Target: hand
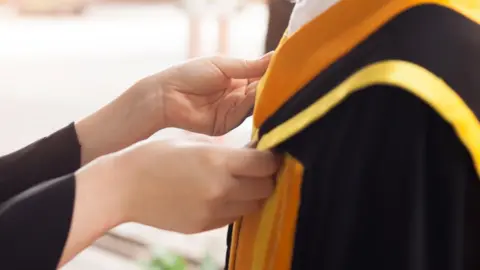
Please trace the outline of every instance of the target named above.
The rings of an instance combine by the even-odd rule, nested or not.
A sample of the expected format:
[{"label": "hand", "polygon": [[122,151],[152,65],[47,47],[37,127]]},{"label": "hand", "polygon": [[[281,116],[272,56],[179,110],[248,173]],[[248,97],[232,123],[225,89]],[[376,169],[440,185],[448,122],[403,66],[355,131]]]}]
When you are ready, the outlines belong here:
[{"label": "hand", "polygon": [[278,159],[271,152],[263,152],[253,149],[239,149],[216,146],[210,143],[207,136],[198,136],[195,141],[183,142],[152,141],[135,145],[121,152],[100,157],[75,173],[76,181],[74,208],[70,230],[59,266],[63,265],[105,233],[120,224],[132,221],[162,229],[184,233],[196,233],[221,227],[231,223],[242,216],[259,210],[274,190],[273,176],[279,167]]},{"label": "hand", "polygon": [[166,127],[175,127],[200,133],[212,135],[221,135],[231,130],[241,123],[253,106],[258,79],[263,75],[269,63],[270,53],[261,59],[249,61],[231,58],[217,57],[201,58],[187,62],[141,80],[112,102],[86,118],[76,123],[76,129],[82,149],[82,165],[86,164],[100,156],[115,152],[147,138],[159,130]]},{"label": "hand", "polygon": [[274,189],[273,177],[278,167],[278,161],[272,153],[259,151],[254,149],[237,149],[218,146],[208,143],[202,143],[198,142],[150,142],[139,145],[120,154],[117,159],[119,185],[122,186],[122,201],[128,205],[127,216],[128,220],[167,230],[184,233],[196,233],[221,227],[233,222],[243,215],[257,211],[261,208],[266,199],[271,195]]},{"label": "hand", "polygon": [[248,115],[254,104],[256,88],[259,78],[263,76],[268,66],[271,54],[267,54],[262,59],[250,61],[232,58],[214,57],[200,58],[168,69],[163,72],[146,79],[143,83],[143,88],[158,90],[160,99],[158,103],[161,107],[163,117],[166,125],[209,135],[223,135],[239,125]]}]

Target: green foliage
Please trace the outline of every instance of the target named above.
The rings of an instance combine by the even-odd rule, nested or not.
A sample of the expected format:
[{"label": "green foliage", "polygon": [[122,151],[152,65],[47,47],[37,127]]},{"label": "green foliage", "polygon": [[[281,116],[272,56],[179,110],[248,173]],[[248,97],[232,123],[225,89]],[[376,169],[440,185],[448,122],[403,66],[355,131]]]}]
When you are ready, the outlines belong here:
[{"label": "green foliage", "polygon": [[202,262],[200,269],[201,270],[218,270],[219,268],[216,264],[212,257],[208,255],[207,255]]},{"label": "green foliage", "polygon": [[[184,258],[180,256],[170,253],[164,253],[155,257],[148,262],[144,264],[144,269],[147,270],[187,270],[187,264]],[[203,260],[200,267],[200,270],[218,270],[219,268],[211,256],[207,255]]]},{"label": "green foliage", "polygon": [[185,262],[182,257],[170,255],[169,256],[161,257],[154,258],[149,264],[148,266],[148,270],[184,270],[188,267],[187,266]]}]

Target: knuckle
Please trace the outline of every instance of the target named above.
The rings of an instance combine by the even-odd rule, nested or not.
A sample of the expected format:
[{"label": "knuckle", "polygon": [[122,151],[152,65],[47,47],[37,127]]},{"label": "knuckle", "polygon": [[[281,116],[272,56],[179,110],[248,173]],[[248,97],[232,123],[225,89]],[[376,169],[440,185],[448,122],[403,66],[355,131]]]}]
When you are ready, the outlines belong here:
[{"label": "knuckle", "polygon": [[227,185],[220,181],[216,182],[218,183],[213,183],[209,188],[207,195],[207,200],[212,203],[212,202],[216,202],[223,201],[227,198],[228,190]]},{"label": "knuckle", "polygon": [[212,167],[213,170],[225,169],[226,160],[224,156],[219,152],[221,151],[215,151],[214,149],[210,149],[212,150],[206,151],[205,159],[207,164]]}]

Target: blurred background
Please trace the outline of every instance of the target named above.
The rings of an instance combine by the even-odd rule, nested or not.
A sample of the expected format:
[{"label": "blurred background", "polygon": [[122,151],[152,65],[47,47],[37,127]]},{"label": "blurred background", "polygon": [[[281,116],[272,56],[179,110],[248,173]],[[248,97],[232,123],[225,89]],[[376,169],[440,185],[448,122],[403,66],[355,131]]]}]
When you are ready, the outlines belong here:
[{"label": "blurred background", "polygon": [[[218,54],[247,58],[254,58],[274,49],[286,26],[292,7],[290,0],[77,0],[0,0],[0,155],[6,154],[93,112],[114,98],[141,78],[193,57]],[[226,248],[226,229],[188,236],[157,230],[136,224],[126,224],[116,228],[62,269],[67,270],[87,269],[92,270],[114,269],[119,270],[152,269],[222,269],[224,261]],[[241,127],[224,137],[218,138],[218,142],[241,147],[249,141],[251,120],[249,118]],[[160,138],[190,136],[187,132],[172,129],[160,132],[154,136]]]}]

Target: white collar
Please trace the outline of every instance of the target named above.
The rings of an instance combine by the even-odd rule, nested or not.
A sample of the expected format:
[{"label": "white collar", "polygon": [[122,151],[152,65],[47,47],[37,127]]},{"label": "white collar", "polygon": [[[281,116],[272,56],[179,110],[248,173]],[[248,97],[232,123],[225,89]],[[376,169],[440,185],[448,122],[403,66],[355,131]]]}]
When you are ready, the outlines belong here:
[{"label": "white collar", "polygon": [[297,0],[290,19],[289,25],[287,29],[287,32],[289,36],[293,34],[303,26],[321,14],[339,1],[340,0]]}]

